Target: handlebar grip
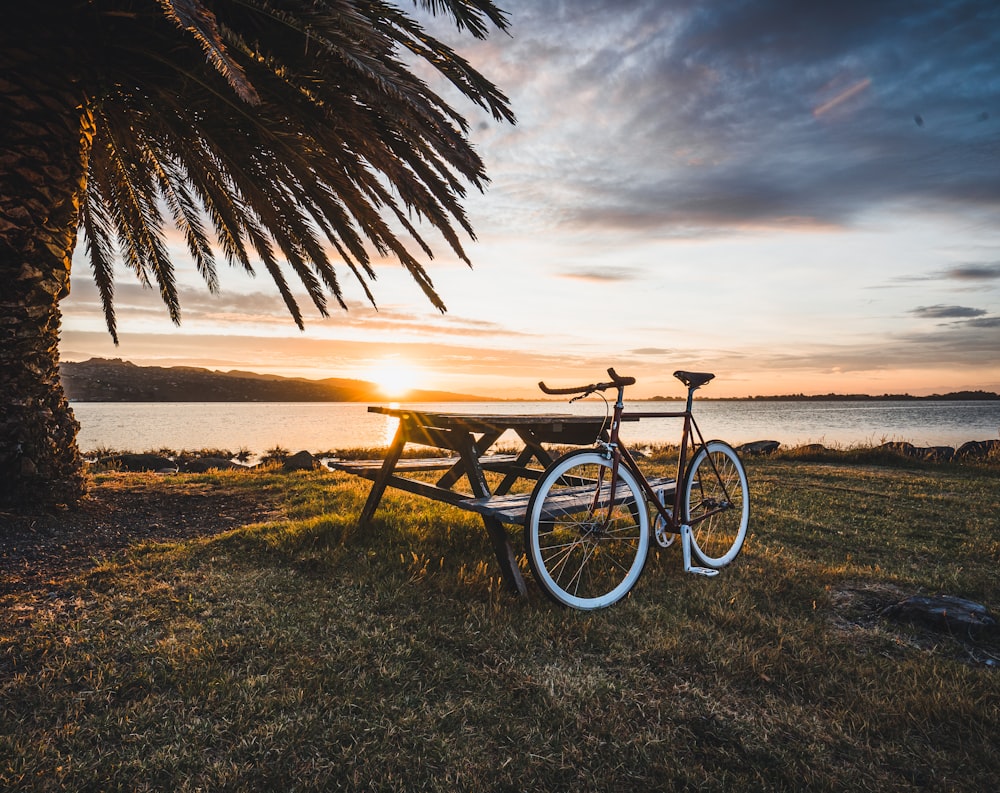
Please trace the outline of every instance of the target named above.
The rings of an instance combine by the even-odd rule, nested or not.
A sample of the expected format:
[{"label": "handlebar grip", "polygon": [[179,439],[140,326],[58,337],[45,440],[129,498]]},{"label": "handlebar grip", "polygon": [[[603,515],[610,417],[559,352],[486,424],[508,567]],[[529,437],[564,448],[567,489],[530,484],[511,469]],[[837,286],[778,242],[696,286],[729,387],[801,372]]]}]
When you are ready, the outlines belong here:
[{"label": "handlebar grip", "polygon": [[627,386],[634,385],[637,380],[633,377],[626,377],[618,375],[613,368],[609,368],[607,371],[616,386]]},{"label": "handlebar grip", "polygon": [[589,385],[580,387],[566,388],[554,388],[548,387],[545,383],[540,381],[538,384],[539,388],[546,394],[557,395],[573,394],[589,392],[597,388],[593,385]]},{"label": "handlebar grip", "polygon": [[617,374],[612,367],[607,370],[612,380],[610,383],[595,383],[579,387],[563,388],[554,388],[547,386],[544,382],[540,381],[538,385],[542,392],[552,395],[558,395],[579,394],[588,395],[598,391],[603,391],[607,389],[612,388],[634,385],[636,381],[634,377],[624,377]]}]

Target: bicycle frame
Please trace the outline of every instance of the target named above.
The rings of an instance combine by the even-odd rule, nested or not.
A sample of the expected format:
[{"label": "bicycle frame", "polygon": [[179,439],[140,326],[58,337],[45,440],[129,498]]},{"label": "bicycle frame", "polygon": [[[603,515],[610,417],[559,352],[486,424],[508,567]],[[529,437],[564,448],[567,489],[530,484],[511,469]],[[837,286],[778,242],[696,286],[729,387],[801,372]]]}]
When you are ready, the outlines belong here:
[{"label": "bicycle frame", "polygon": [[[619,384],[608,441],[599,444],[609,453],[612,462],[610,487],[611,503],[614,503],[619,466],[623,464],[634,475],[642,490],[646,502],[653,504],[658,514],[675,533],[681,533],[682,489],[681,484],[688,458],[689,448],[695,454],[707,445],[694,416],[692,409],[694,388],[689,386],[685,409],[681,411],[655,414],[659,418],[682,418],[683,422],[674,491],[672,510],[668,511],[644,475],[628,448],[619,442],[619,435],[621,420],[624,413],[624,386]],[[709,461],[723,488],[727,501],[731,498],[714,462],[709,456]],[[698,523],[723,510],[724,506],[705,513],[691,523]],[[642,413],[628,415],[643,417]]]}]

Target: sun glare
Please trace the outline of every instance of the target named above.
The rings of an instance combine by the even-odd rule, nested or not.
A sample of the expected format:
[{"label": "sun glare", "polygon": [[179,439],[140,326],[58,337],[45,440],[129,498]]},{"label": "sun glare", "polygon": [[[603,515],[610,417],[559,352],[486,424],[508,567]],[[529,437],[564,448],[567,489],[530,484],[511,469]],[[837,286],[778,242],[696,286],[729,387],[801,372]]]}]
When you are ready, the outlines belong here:
[{"label": "sun glare", "polygon": [[420,387],[423,379],[423,372],[417,367],[407,362],[395,359],[387,359],[376,363],[365,373],[364,378],[374,383],[386,397],[395,398],[402,397],[414,389]]}]

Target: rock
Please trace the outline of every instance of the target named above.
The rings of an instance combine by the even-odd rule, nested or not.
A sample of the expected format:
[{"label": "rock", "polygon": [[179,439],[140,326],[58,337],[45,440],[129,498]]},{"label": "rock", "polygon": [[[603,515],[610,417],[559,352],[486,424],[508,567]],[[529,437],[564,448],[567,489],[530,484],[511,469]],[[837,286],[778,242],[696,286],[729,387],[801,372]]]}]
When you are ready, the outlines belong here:
[{"label": "rock", "polygon": [[955,448],[947,446],[936,446],[934,447],[923,447],[914,449],[914,454],[921,459],[929,461],[942,462],[951,461],[955,455]]},{"label": "rock", "polygon": [[98,460],[98,464],[104,467],[113,468],[130,472],[177,472],[177,465],[173,460],[159,455],[149,454],[130,454],[114,455]]},{"label": "rock", "polygon": [[779,448],[780,442],[772,440],[762,440],[753,442],[745,443],[737,447],[737,451],[742,454],[749,455],[764,455],[771,454]]},{"label": "rock", "polygon": [[796,447],[796,452],[807,454],[812,454],[826,452],[827,448],[823,444],[817,443],[811,443]]},{"label": "rock", "polygon": [[955,453],[955,459],[981,459],[986,457],[993,453],[1000,453],[1000,440],[986,440],[982,441],[970,441],[962,445]]},{"label": "rock", "polygon": [[884,450],[896,453],[906,457],[913,457],[918,456],[916,453],[916,448],[912,443],[899,441],[892,441],[881,444],[880,448]]},{"label": "rock", "polygon": [[881,613],[883,617],[898,622],[917,623],[934,630],[956,634],[979,635],[996,631],[998,627],[997,622],[984,605],[959,597],[944,595],[942,596],[912,596],[885,608]]},{"label": "rock", "polygon": [[320,466],[314,456],[309,451],[301,451],[285,459],[282,465],[283,470],[287,471],[308,470],[314,470]]},{"label": "rock", "polygon": [[182,471],[190,473],[203,473],[210,470],[244,469],[247,467],[228,459],[215,457],[204,457],[190,460],[184,463],[181,467]]}]

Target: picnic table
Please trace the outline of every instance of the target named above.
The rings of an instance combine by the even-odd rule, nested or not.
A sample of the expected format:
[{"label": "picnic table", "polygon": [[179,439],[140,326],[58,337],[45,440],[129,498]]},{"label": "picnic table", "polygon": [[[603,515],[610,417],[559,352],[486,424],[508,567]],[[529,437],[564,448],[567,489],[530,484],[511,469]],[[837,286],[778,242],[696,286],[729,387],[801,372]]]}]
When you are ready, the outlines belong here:
[{"label": "picnic table", "polygon": [[[504,524],[524,524],[531,492],[510,492],[517,481],[526,479],[537,481],[554,458],[546,445],[590,445],[607,429],[605,416],[583,416],[568,414],[501,414],[432,412],[372,405],[367,411],[398,418],[399,425],[384,458],[372,460],[340,460],[330,463],[331,467],[372,480],[373,485],[359,518],[359,526],[367,529],[387,487],[392,487],[480,514],[491,541],[506,587],[519,594],[527,592]],[[524,445],[518,453],[493,453],[494,444],[508,431],[513,431]],[[408,443],[444,450],[448,455],[437,457],[402,457]],[[492,491],[486,472],[503,475]],[[443,472],[435,481],[428,481],[426,472]],[[622,417],[625,422],[638,420],[640,415]]]}]

